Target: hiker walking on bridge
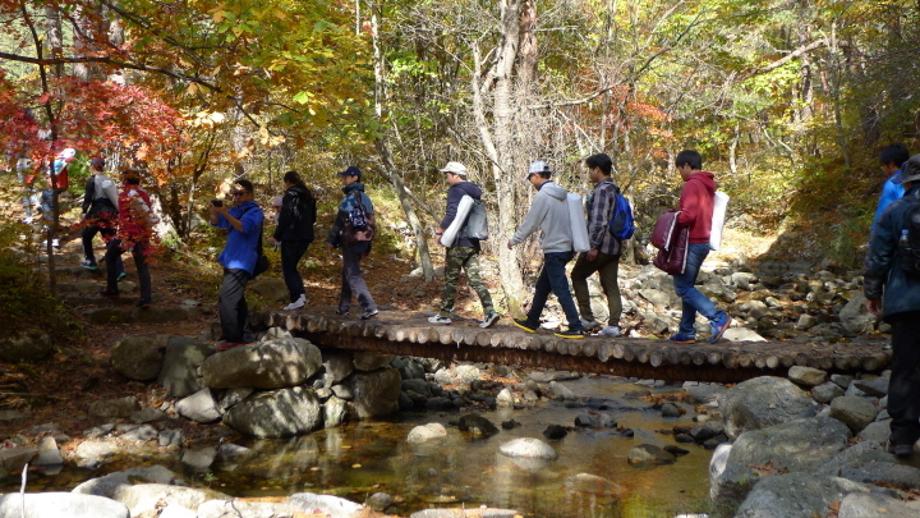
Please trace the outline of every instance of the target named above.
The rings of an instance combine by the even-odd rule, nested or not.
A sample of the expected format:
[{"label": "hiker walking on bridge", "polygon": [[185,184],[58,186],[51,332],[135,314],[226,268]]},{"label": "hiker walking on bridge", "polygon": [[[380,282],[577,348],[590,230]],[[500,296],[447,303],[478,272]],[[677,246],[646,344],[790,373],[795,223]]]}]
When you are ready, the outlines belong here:
[{"label": "hiker walking on bridge", "polygon": [[[479,327],[488,328],[495,324],[500,318],[495,311],[490,293],[481,279],[479,261],[481,250],[479,239],[470,235],[468,231],[472,211],[468,211],[465,215],[462,223],[451,244],[447,245],[445,265],[445,284],[439,313],[429,318],[429,323],[441,325],[451,324],[461,271],[465,269],[470,287],[477,293],[483,307],[484,317]],[[458,216],[458,209],[464,196],[470,197],[474,203],[481,203],[482,188],[467,179],[467,171],[464,165],[458,162],[450,162],[441,170],[448,184],[446,213],[435,233],[441,237]]]},{"label": "hiker walking on bridge", "polygon": [[890,426],[889,451],[899,457],[912,456],[914,443],[920,438],[920,154],[913,156],[905,163],[902,182],[906,190],[904,197],[892,203],[880,218],[873,234],[866,262],[864,289],[870,311],[892,325],[892,344],[891,373],[888,392],[888,411],[892,418]]},{"label": "hiker walking on bridge", "polygon": [[[608,155],[602,153],[588,157],[584,162],[589,174],[589,179],[596,186],[586,202],[588,214],[587,226],[591,249],[587,252],[580,254],[571,273],[572,283],[581,316],[581,322],[587,331],[599,331],[602,336],[615,337],[620,335],[619,321],[622,313],[622,302],[618,284],[618,270],[622,244],[608,228],[615,209],[619,189],[611,179],[612,161]],[[607,325],[603,326],[595,321],[591,307],[587,280],[594,272],[599,272],[601,286],[607,299],[609,314]]]},{"label": "hiker walking on bridge", "polygon": [[550,292],[555,294],[566,315],[569,329],[554,333],[557,337],[569,339],[584,339],[584,331],[571,293],[566,275],[565,266],[574,256],[574,244],[567,200],[567,191],[552,180],[552,172],[544,161],[534,161],[529,168],[526,179],[538,192],[524,221],[514,234],[507,246],[511,249],[525,240],[538,229],[542,230],[541,246],[544,254],[544,264],[537,281],[531,307],[525,320],[515,319],[514,324],[519,328],[530,333],[535,333],[540,326],[540,318]]},{"label": "hiker walking on bridge", "polygon": [[378,308],[371,295],[361,272],[360,263],[370,252],[376,227],[374,209],[372,202],[365,192],[364,185],[361,181],[362,172],[357,166],[351,166],[337,175],[342,179],[344,196],[339,206],[335,222],[328,236],[328,242],[332,248],[341,247],[343,261],[340,300],[336,313],[344,316],[349,313],[352,299],[355,295],[363,310],[360,317],[363,321],[378,316]]}]

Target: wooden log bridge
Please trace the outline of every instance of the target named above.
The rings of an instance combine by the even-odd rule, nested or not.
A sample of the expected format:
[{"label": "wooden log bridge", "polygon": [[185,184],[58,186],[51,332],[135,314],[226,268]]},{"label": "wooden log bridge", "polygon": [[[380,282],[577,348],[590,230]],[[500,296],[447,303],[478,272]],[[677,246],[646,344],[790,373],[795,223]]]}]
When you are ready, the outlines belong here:
[{"label": "wooden log bridge", "polygon": [[790,366],[801,365],[838,373],[877,372],[887,367],[891,356],[882,339],[860,339],[848,342],[830,343],[817,339],[809,341],[723,342],[715,344],[676,345],[664,340],[650,339],[589,337],[582,340],[560,339],[545,331],[535,334],[526,333],[512,326],[499,324],[489,329],[481,329],[472,322],[456,322],[447,326],[435,326],[428,323],[424,314],[383,310],[377,319],[362,321],[314,311],[289,311],[269,314],[269,323],[306,338],[323,349],[336,349],[486,363],[676,381],[736,382],[763,375],[785,376]]}]

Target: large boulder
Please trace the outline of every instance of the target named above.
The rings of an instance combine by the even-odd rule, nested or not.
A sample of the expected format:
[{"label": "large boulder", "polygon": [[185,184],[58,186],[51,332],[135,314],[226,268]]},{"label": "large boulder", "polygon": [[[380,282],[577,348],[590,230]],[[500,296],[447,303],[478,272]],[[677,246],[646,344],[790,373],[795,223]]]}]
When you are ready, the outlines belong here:
[{"label": "large boulder", "polygon": [[212,355],[202,363],[201,370],[204,383],[208,388],[246,388],[273,389],[297,386],[303,383],[317,372],[322,365],[322,357],[319,349],[306,340],[298,338],[281,338],[264,341],[254,345],[240,347]]},{"label": "large boulder", "polygon": [[847,494],[869,491],[866,486],[844,479],[799,472],[766,478],[758,482],[742,503],[735,514],[735,518],[778,518],[824,516],[830,516],[834,505],[842,500]]},{"label": "large boulder", "polygon": [[852,492],[841,501],[837,514],[837,518],[878,518],[882,517],[893,518],[907,518],[920,516],[920,501],[904,501],[888,496],[876,493]]},{"label": "large boulder", "polygon": [[33,361],[38,361],[46,358],[53,352],[54,348],[51,338],[48,334],[34,329],[33,331],[21,332],[12,336],[0,339],[0,361],[13,363]]},{"label": "large boulder", "polygon": [[831,402],[830,412],[830,416],[846,424],[854,433],[858,433],[874,420],[879,411],[873,403],[861,397],[853,396],[843,396],[835,399]]},{"label": "large boulder", "polygon": [[724,470],[711,480],[713,497],[720,506],[732,507],[742,501],[759,478],[781,473],[813,470],[829,460],[846,447],[851,434],[848,428],[838,421],[827,417],[817,417],[797,420],[741,434],[732,446],[726,461]]},{"label": "large boulder", "polygon": [[817,411],[816,404],[809,395],[787,379],[783,378],[764,376],[745,381],[737,385],[726,393],[721,409],[725,420],[725,432],[730,438],[735,438],[746,431],[755,430],[805,417],[813,417]]},{"label": "large boulder", "polygon": [[111,349],[110,356],[112,366],[116,372],[130,379],[138,381],[151,381],[157,378],[163,365],[164,351],[169,337],[162,336],[129,335],[118,341]]},{"label": "large boulder", "polygon": [[302,434],[318,428],[322,422],[322,406],[312,391],[301,387],[295,387],[259,393],[230,408],[224,416],[225,424],[242,433],[258,437],[281,437]]},{"label": "large boulder", "polygon": [[206,388],[184,398],[176,403],[176,410],[182,416],[193,421],[201,423],[207,423],[216,421],[221,418],[221,413],[218,409],[217,405],[211,393],[210,389]]},{"label": "large boulder", "polygon": [[167,389],[170,396],[175,397],[184,397],[205,387],[198,372],[199,368],[206,358],[213,352],[213,348],[207,343],[197,343],[186,337],[171,337],[167,342],[161,370],[157,379],[158,384]]},{"label": "large boulder", "polygon": [[353,402],[359,418],[364,419],[388,415],[398,411],[401,382],[400,372],[394,368],[386,368],[367,373],[356,373],[349,378],[348,387],[353,397]]},{"label": "large boulder", "polygon": [[869,313],[866,307],[866,299],[862,291],[854,291],[849,295],[847,304],[841,309],[838,316],[841,324],[846,333],[850,336],[864,334],[870,332],[874,325],[876,319],[873,315]]},{"label": "large boulder", "polygon": [[107,498],[97,496],[60,492],[51,492],[47,493],[27,493],[24,497],[25,503],[24,510],[22,505],[23,497],[17,493],[12,493],[0,496],[0,518],[18,518],[22,516],[39,518],[50,517],[85,518],[130,518],[131,514],[125,505]]},{"label": "large boulder", "polygon": [[376,370],[388,366],[392,360],[391,356],[368,352],[356,352],[353,356],[353,365],[355,370],[367,372]]}]

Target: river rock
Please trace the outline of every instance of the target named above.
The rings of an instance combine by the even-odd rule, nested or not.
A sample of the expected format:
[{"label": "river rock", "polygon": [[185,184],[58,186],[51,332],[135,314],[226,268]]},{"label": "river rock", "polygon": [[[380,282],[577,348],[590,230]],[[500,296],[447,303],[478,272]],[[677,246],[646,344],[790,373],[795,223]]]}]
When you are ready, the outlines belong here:
[{"label": "river rock", "polygon": [[753,330],[743,327],[732,327],[725,331],[723,336],[725,340],[732,342],[764,342],[767,340],[762,336]]},{"label": "river rock", "polygon": [[121,486],[128,486],[140,482],[170,485],[183,483],[177,474],[160,465],[134,468],[122,471],[113,472],[101,477],[93,478],[78,485],[72,490],[73,493],[100,496],[110,498],[114,496]]},{"label": "river rock", "polygon": [[900,464],[895,461],[890,462],[882,461],[869,461],[861,464],[844,466],[840,471],[840,476],[857,482],[868,483],[889,487],[893,486],[905,489],[915,489],[920,488],[920,469],[904,464]]},{"label": "river rock", "polygon": [[169,448],[177,447],[181,446],[184,439],[182,431],[178,429],[165,429],[167,430],[160,431],[158,435],[158,444],[160,447]]},{"label": "river rock", "polygon": [[826,371],[809,367],[795,365],[790,368],[788,372],[788,376],[791,381],[805,387],[814,387],[820,385],[826,381],[828,375]]},{"label": "river rock", "polygon": [[461,431],[470,433],[475,438],[480,438],[484,439],[493,436],[499,432],[498,428],[489,420],[477,414],[468,414],[463,416],[459,420],[458,426]]},{"label": "river rock", "polygon": [[406,440],[411,444],[420,444],[432,440],[441,439],[447,437],[447,429],[440,423],[431,423],[414,427],[409,433]]},{"label": "river rock", "polygon": [[48,334],[38,330],[31,330],[17,333],[7,338],[0,339],[0,361],[13,363],[26,362],[33,362],[42,360],[50,356],[54,350],[54,345],[51,338]]},{"label": "river rock", "polygon": [[318,512],[336,518],[340,517],[345,518],[350,517],[362,511],[363,507],[359,504],[346,499],[330,495],[324,495],[312,493],[297,493],[289,497],[289,503],[297,510],[309,514]]},{"label": "river rock", "polygon": [[572,487],[579,492],[591,494],[618,497],[623,496],[626,490],[619,484],[606,478],[597,475],[586,473],[579,473],[567,479],[566,485]]},{"label": "river rock", "polygon": [[369,508],[379,512],[383,512],[393,504],[394,500],[392,496],[383,492],[376,492],[366,499],[365,504]]},{"label": "river rock", "polygon": [[509,388],[505,387],[499,391],[496,397],[496,405],[501,408],[509,408],[514,406],[514,398],[513,394]]},{"label": "river rock", "polygon": [[859,335],[867,333],[871,331],[876,320],[874,316],[869,313],[866,307],[866,299],[862,291],[854,291],[849,296],[849,300],[845,306],[841,309],[838,315],[841,324],[845,330],[850,335]]},{"label": "river rock", "polygon": [[132,517],[145,516],[149,513],[156,517],[157,510],[167,503],[172,506],[178,506],[193,511],[197,510],[198,506],[206,501],[214,499],[227,499],[227,495],[208,489],[200,489],[182,486],[153,483],[142,483],[144,484],[122,485],[117,487],[114,493],[110,498],[127,506]]},{"label": "river rock", "polygon": [[519,511],[507,509],[491,508],[484,506],[477,508],[431,509],[422,510],[411,514],[409,518],[516,518],[522,516]]},{"label": "river rock", "polygon": [[9,473],[19,473],[24,465],[31,462],[39,452],[38,448],[24,447],[13,447],[11,448],[0,448],[0,473],[8,472]]},{"label": "river rock", "polygon": [[880,377],[870,380],[858,380],[853,383],[859,389],[870,396],[881,398],[887,396],[889,387],[889,378]]},{"label": "river rock", "polygon": [[628,450],[627,459],[629,464],[635,466],[661,465],[674,463],[676,459],[674,455],[657,446],[648,444],[643,444]]},{"label": "river rock", "polygon": [[801,331],[806,331],[812,328],[818,324],[818,320],[815,316],[805,313],[799,317],[794,329]]},{"label": "river rock", "polygon": [[78,467],[85,468],[94,469],[119,452],[118,446],[113,442],[108,440],[90,439],[80,443],[73,453]]},{"label": "river rock", "polygon": [[354,369],[363,372],[371,372],[382,368],[388,366],[392,358],[391,356],[368,352],[356,352],[353,356],[353,361]]},{"label": "river rock", "polygon": [[732,446],[725,462],[725,469],[711,481],[714,498],[720,505],[734,506],[741,502],[759,478],[779,473],[813,470],[829,460],[846,447],[851,434],[848,428],[839,421],[825,417],[815,417],[796,420],[741,434]]},{"label": "river rock", "polygon": [[896,463],[897,459],[892,454],[888,452],[882,444],[870,442],[863,442],[847,448],[838,453],[833,457],[817,468],[815,472],[819,474],[837,477],[842,476],[843,471],[853,468],[858,468],[871,462]]},{"label": "river rock", "polygon": [[94,416],[105,418],[129,418],[138,408],[138,404],[137,399],[133,396],[127,396],[120,398],[94,401],[89,404],[89,413]]},{"label": "river rock", "polygon": [[231,407],[243,401],[255,392],[254,390],[249,388],[238,388],[234,389],[230,389],[225,391],[216,406],[217,409],[221,414],[226,412]]},{"label": "river rock", "polygon": [[221,412],[218,410],[217,405],[211,393],[210,389],[205,388],[177,402],[175,408],[180,415],[195,422],[206,423],[217,421],[221,416]]},{"label": "river rock", "polygon": [[353,396],[353,402],[359,418],[363,419],[384,416],[397,412],[401,383],[399,371],[394,368],[386,368],[368,373],[357,373],[350,377],[348,385]]},{"label": "river rock", "polygon": [[784,378],[765,376],[745,381],[737,385],[726,393],[721,409],[725,420],[725,432],[732,439],[746,431],[759,429],[805,417],[815,416],[818,411],[813,400],[795,384]]},{"label": "river rock", "polygon": [[57,445],[56,440],[50,436],[46,436],[40,441],[38,449],[38,455],[33,463],[35,466],[54,467],[63,465],[64,460]]},{"label": "river rock", "polygon": [[767,477],[757,483],[741,504],[734,516],[738,518],[779,518],[825,516],[830,516],[833,505],[851,493],[868,491],[867,487],[845,479],[823,476],[817,476],[807,473],[792,473],[783,475]]},{"label": "river rock", "polygon": [[224,423],[241,433],[258,437],[280,437],[296,435],[314,430],[321,424],[322,414],[320,403],[311,390],[295,387],[266,392],[258,393],[231,408],[224,416]]},{"label": "river rock", "polygon": [[254,345],[239,347],[215,354],[207,358],[201,365],[201,372],[205,386],[212,388],[245,388],[272,389],[290,387],[302,384],[319,370],[322,364],[321,351],[308,341],[298,338],[268,340]]},{"label": "river rock", "polygon": [[323,403],[323,420],[325,428],[333,428],[339,426],[344,423],[347,417],[347,403],[346,401],[335,396],[332,396]]},{"label": "river rock", "polygon": [[837,397],[843,396],[845,391],[835,383],[831,382],[827,382],[817,386],[812,389],[812,396],[818,403],[827,404]]},{"label": "river rock", "polygon": [[[251,502],[238,499],[228,500],[219,500],[215,499],[202,503],[189,518],[277,518],[293,516],[310,516],[297,513],[289,502]],[[165,510],[158,518],[165,518]]]},{"label": "river rock", "polygon": [[12,493],[0,496],[0,518],[18,518],[22,516],[39,518],[50,517],[85,518],[130,518],[130,511],[125,505],[107,498],[97,496],[60,492],[51,492],[47,493],[25,493],[25,510],[22,506],[22,497],[17,493]]},{"label": "river rock", "polygon": [[340,352],[334,353],[326,353],[323,357],[323,365],[325,373],[324,377],[324,381],[329,388],[345,380],[355,369],[352,355],[348,353]]},{"label": "river rock", "polygon": [[912,518],[920,516],[920,501],[904,501],[877,493],[853,492],[844,497],[840,504],[837,514],[837,518]]},{"label": "river rock", "polygon": [[835,399],[831,402],[830,416],[843,422],[855,433],[859,432],[875,419],[878,411],[873,403],[863,398],[854,396],[843,396]]},{"label": "river rock", "polygon": [[140,410],[132,414],[130,418],[133,423],[138,424],[143,424],[158,421],[164,419],[166,416],[164,412],[158,409],[149,407],[145,407]]},{"label": "river rock", "polygon": [[199,368],[204,361],[213,351],[212,345],[204,343],[197,343],[186,337],[171,337],[167,342],[161,370],[157,379],[157,383],[167,389],[170,396],[182,398],[205,387],[199,373]]},{"label": "river rock", "polygon": [[517,438],[502,444],[499,450],[501,454],[509,457],[516,458],[551,460],[555,459],[557,455],[556,451],[548,444],[538,439],[537,438]]},{"label": "river rock", "polygon": [[118,341],[112,348],[110,354],[112,366],[115,371],[130,379],[138,381],[151,381],[157,378],[162,367],[167,338],[166,336],[145,336],[129,335]]}]

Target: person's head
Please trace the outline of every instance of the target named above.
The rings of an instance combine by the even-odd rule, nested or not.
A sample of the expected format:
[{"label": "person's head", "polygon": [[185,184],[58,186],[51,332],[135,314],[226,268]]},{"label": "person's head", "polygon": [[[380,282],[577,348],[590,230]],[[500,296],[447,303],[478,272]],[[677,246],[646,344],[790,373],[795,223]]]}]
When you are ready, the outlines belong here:
[{"label": "person's head", "polygon": [[343,185],[347,186],[360,181],[362,174],[361,170],[356,166],[349,166],[348,168],[337,174],[341,179]]},{"label": "person's head", "polygon": [[606,154],[600,153],[591,156],[585,159],[584,163],[591,181],[596,184],[610,177],[612,170],[612,159]]},{"label": "person's head", "polygon": [[92,159],[90,163],[91,168],[94,173],[103,173],[105,166],[105,161],[103,157],[97,156]]},{"label": "person's head", "polygon": [[254,187],[251,181],[244,179],[239,179],[234,181],[232,189],[230,193],[233,199],[235,205],[237,205],[254,200]]},{"label": "person's head", "polygon": [[900,168],[910,157],[909,153],[905,146],[899,143],[884,147],[880,152],[880,159],[881,167],[885,174],[889,175]]},{"label": "person's head", "polygon": [[920,153],[912,156],[901,165],[903,173],[902,179],[902,183],[906,189],[909,189],[920,184]]},{"label": "person's head", "polygon": [[538,160],[532,162],[529,167],[526,179],[535,189],[539,189],[544,183],[551,180],[552,174],[548,164],[544,161]]},{"label": "person's head", "polygon": [[141,178],[141,174],[139,170],[132,168],[127,168],[122,170],[121,174],[121,178],[124,183],[128,185],[139,185]]},{"label": "person's head", "polygon": [[450,186],[467,180],[467,171],[465,167],[462,163],[451,161],[443,168],[439,170],[445,174],[445,180]]},{"label": "person's head", "polygon": [[295,186],[304,186],[304,183],[300,175],[295,171],[292,170],[285,173],[283,180],[285,187],[288,188]]},{"label": "person's head", "polygon": [[684,150],[677,154],[675,161],[675,165],[679,171],[682,177],[685,181],[695,172],[702,170],[702,159],[700,154],[694,150]]}]

